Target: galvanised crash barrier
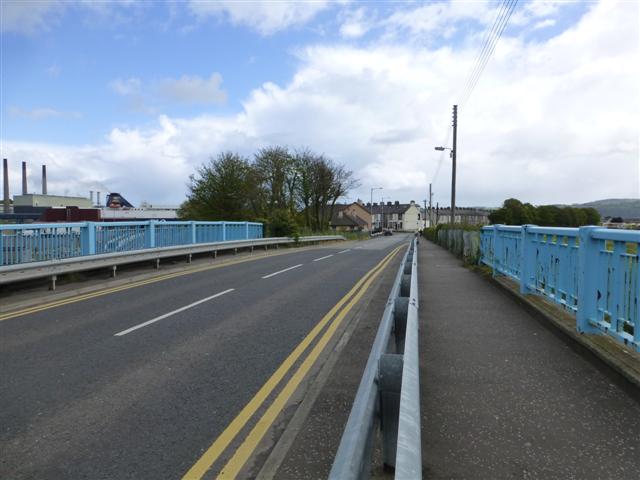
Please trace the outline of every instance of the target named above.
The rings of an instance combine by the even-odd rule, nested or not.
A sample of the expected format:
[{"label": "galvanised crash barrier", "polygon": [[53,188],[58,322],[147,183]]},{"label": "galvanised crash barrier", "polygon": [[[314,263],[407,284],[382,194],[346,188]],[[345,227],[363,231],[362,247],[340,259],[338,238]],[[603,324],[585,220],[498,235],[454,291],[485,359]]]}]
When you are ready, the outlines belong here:
[{"label": "galvanised crash barrier", "polygon": [[[387,466],[395,468],[395,479],[420,479],[422,473],[419,386],[418,327],[418,270],[417,239],[414,239],[404,257],[397,274],[369,357],[329,477],[333,480],[351,480],[369,477],[376,430],[380,428],[382,435],[383,462]],[[389,352],[388,347],[392,333],[395,339]]]},{"label": "galvanised crash barrier", "polygon": [[154,248],[238,240],[258,239],[263,237],[263,223],[246,222],[144,221],[135,222],[94,222],[0,225],[0,266],[4,266],[101,254],[133,251]]},{"label": "galvanised crash barrier", "polygon": [[519,281],[521,294],[540,294],[552,300],[576,315],[576,326],[578,331],[584,333],[605,333],[640,352],[640,280],[639,257],[640,230],[617,230],[591,226],[576,228],[551,228],[532,225],[516,226],[495,225],[482,228],[481,241],[481,262],[491,267],[495,274],[503,274]]}]

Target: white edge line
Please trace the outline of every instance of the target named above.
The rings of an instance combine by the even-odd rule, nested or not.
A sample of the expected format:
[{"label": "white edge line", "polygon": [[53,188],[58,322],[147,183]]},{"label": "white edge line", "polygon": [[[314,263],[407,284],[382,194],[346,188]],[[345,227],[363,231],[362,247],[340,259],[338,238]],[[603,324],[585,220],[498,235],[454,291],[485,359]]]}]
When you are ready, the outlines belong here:
[{"label": "white edge line", "polygon": [[302,266],[304,264],[300,264],[293,266],[267,275],[260,277],[263,279],[267,279],[274,276],[285,272]]},{"label": "white edge line", "polygon": [[157,317],[117,333],[113,336],[122,336],[166,318],[203,303],[226,294],[236,290],[232,288],[200,300],[180,308]]},{"label": "white edge line", "polygon": [[348,252],[352,249],[347,249],[339,252],[336,253],[339,254],[340,254]]},{"label": "white edge line", "polygon": [[335,255],[331,254],[329,255],[312,260],[315,262],[323,260],[331,257]]}]

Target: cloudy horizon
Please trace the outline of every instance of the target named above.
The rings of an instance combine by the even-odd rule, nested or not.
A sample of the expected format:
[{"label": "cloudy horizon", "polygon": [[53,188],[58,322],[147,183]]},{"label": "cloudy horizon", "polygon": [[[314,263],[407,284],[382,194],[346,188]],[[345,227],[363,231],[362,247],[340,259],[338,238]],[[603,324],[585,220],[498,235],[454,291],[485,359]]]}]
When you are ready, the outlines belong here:
[{"label": "cloudy horizon", "polygon": [[[134,203],[177,204],[185,199],[189,175],[210,158],[227,149],[249,157],[264,146],[307,147],[347,166],[362,183],[344,201],[370,200],[370,187],[381,187],[373,201],[424,201],[432,181],[435,202],[450,204],[450,159],[433,148],[450,140],[451,107],[459,100],[484,38],[500,6],[500,1],[408,3],[305,2],[249,3],[228,2],[148,3],[132,1],[94,4],[52,1],[29,4],[9,1],[2,4],[2,101],[1,156],[10,159],[12,194],[20,193],[20,162],[29,162],[29,191],[39,191],[40,164],[47,163],[50,194],[88,195],[89,190],[117,191]],[[640,198],[639,134],[640,100],[639,4],[632,2],[520,2],[469,100],[461,108],[459,119],[457,204],[463,206],[497,206],[510,197],[537,204],[580,203],[604,198]]]}]

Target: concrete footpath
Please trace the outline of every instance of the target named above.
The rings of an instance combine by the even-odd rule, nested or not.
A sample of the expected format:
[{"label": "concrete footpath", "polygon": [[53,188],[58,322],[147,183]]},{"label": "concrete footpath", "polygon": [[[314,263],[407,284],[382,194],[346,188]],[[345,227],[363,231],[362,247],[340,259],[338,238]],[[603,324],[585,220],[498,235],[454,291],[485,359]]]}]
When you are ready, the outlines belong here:
[{"label": "concrete footpath", "polygon": [[444,249],[424,240],[420,245],[421,329],[421,386],[424,478],[456,478],[493,479],[501,478],[588,479],[636,479],[640,470],[640,406],[636,395],[591,359],[574,350],[560,334],[489,280],[462,266],[460,261]]},{"label": "concrete footpath", "polygon": [[[490,280],[464,267],[458,259],[442,248],[423,240],[419,248],[421,395],[423,479],[508,479],[512,478],[577,479],[636,479],[640,470],[640,404],[637,391],[570,342],[564,336]],[[349,340],[337,357],[334,365],[293,426],[288,427],[271,457],[258,477],[284,479],[321,479],[328,475],[391,284],[392,276],[387,272]],[[392,478],[393,474],[375,466],[372,476]]]}]

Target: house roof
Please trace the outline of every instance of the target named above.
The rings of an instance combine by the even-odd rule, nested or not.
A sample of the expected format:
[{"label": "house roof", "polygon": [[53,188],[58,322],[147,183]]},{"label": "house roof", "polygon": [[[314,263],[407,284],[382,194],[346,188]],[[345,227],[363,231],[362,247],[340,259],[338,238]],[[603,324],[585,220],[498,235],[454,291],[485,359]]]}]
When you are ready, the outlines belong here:
[{"label": "house roof", "polygon": [[[491,211],[475,208],[460,208],[456,207],[456,216],[488,216]],[[448,207],[444,208],[440,208],[437,210],[440,215],[450,215],[452,210]],[[436,208],[434,206],[433,211],[436,212]]]},{"label": "house roof", "polygon": [[399,204],[393,203],[391,205],[385,204],[384,205],[376,204],[372,206],[369,204],[362,206],[373,214],[403,214],[413,205],[414,205],[418,208],[420,207],[416,204]]},{"label": "house roof", "polygon": [[[343,211],[354,204],[335,204],[330,224],[333,226],[361,226],[365,227],[368,226],[368,222],[355,215],[350,215]],[[368,211],[361,204],[360,206],[366,211]],[[338,215],[342,211],[342,216]]]}]

